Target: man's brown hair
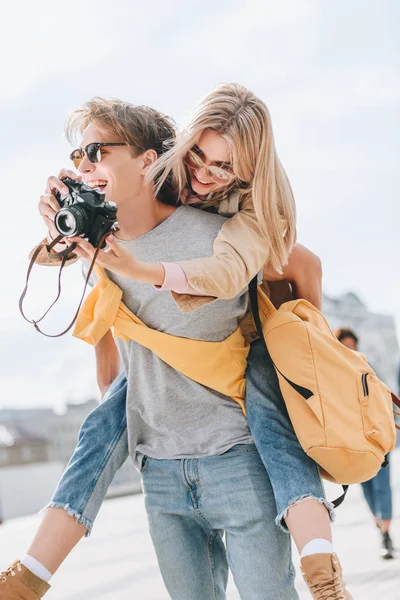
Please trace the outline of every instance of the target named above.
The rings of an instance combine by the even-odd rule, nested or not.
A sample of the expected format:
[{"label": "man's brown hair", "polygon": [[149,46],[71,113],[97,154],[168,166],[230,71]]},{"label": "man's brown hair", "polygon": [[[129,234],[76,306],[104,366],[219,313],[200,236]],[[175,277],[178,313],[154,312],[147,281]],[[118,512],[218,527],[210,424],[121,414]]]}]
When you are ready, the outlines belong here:
[{"label": "man's brown hair", "polygon": [[[65,131],[68,140],[73,144],[77,133],[82,133],[91,122],[100,130],[106,133],[113,133],[122,141],[126,142],[130,145],[135,156],[139,155],[150,149],[156,150],[158,157],[169,149],[175,140],[176,134],[175,124],[171,118],[150,107],[142,105],[135,105],[115,99],[110,99],[95,97],[84,104],[82,108],[73,111],[66,122]],[[175,204],[177,199],[176,192],[171,183],[171,177],[163,185],[157,197],[162,201],[169,204]]]}]

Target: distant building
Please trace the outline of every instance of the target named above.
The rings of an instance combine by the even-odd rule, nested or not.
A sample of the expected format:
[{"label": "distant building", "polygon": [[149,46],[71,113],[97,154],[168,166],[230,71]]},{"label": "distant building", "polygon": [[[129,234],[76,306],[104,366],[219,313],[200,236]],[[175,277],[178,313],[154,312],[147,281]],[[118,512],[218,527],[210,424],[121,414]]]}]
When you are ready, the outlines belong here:
[{"label": "distant building", "polygon": [[6,466],[45,462],[49,460],[48,444],[46,439],[26,432],[19,423],[10,422],[6,424],[0,422],[0,466]]},{"label": "distant building", "polygon": [[27,432],[22,425],[23,421],[19,421],[0,421],[0,521],[30,513],[35,512],[46,505],[51,496],[54,484],[59,478],[62,472],[62,464],[49,460],[49,448],[48,441],[44,438]]},{"label": "distant building", "polygon": [[[52,409],[12,409],[0,410],[0,519],[36,511],[43,507],[49,499],[76,446],[80,427],[87,416],[98,404],[94,399],[81,404],[68,404],[64,414],[56,414]],[[140,477],[129,458],[116,474],[107,495],[113,496],[141,491]],[[40,493],[33,493],[31,486],[35,486],[35,478],[41,489]],[[29,492],[24,502],[23,488]],[[33,462],[37,465],[35,469],[28,469]],[[18,502],[15,498],[18,493]]]},{"label": "distant building", "polygon": [[22,427],[26,434],[30,434],[47,439],[48,437],[49,426],[54,415],[54,411],[50,408],[34,408],[30,409],[0,409],[0,422],[6,423],[13,423]]},{"label": "distant building", "polygon": [[98,402],[94,400],[90,400],[81,404],[68,404],[65,412],[61,414],[57,414],[53,412],[49,420],[49,427],[48,434],[51,457],[62,462],[66,465],[68,462],[74,450],[78,440],[78,436],[80,428],[87,415],[98,406]]},{"label": "distant building", "polygon": [[[52,459],[60,461],[66,466],[76,446],[79,431],[82,424],[86,417],[98,404],[95,400],[90,400],[83,404],[69,404],[65,413],[61,415],[57,415],[53,413],[49,432],[50,450]],[[110,496],[136,492],[141,490],[140,475],[134,467],[132,461],[128,458],[122,467],[118,470],[110,487],[108,495]]]}]

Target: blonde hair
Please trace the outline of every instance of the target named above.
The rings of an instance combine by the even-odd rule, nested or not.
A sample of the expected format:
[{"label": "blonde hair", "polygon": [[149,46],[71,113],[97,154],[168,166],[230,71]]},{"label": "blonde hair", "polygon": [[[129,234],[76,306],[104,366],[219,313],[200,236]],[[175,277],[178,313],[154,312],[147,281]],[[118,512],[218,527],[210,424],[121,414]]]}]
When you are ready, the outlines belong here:
[{"label": "blonde hair", "polygon": [[233,168],[237,180],[228,188],[209,195],[203,203],[207,206],[217,206],[230,192],[239,191],[241,204],[250,194],[259,226],[264,235],[269,254],[268,264],[280,273],[288,260],[288,256],[296,240],[296,214],[295,203],[290,183],[276,153],[270,116],[266,105],[250,91],[238,84],[221,84],[203,99],[196,109],[188,127],[179,134],[173,147],[156,161],[149,174],[160,187],[165,179],[171,176],[179,195],[188,187],[188,173],[184,161],[187,151],[197,143],[204,130],[211,129],[222,135],[231,147]]}]

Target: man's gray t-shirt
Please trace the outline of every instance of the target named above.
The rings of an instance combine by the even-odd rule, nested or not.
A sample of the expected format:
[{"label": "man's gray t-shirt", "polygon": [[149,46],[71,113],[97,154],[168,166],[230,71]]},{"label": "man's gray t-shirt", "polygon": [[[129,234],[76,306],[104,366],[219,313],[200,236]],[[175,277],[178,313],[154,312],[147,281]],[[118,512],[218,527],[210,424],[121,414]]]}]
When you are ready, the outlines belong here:
[{"label": "man's gray t-shirt", "polygon": [[[236,444],[253,442],[247,423],[240,406],[230,398],[197,383],[175,370],[160,359],[150,350],[131,340],[126,341],[116,338],[127,379],[127,416],[130,453],[135,465],[140,468],[143,455],[161,459],[170,459],[208,456],[221,454]],[[231,300],[215,300],[192,312],[182,313],[168,291],[158,291],[151,285],[117,276],[109,272],[109,276],[123,291],[123,303],[150,328],[181,337],[210,341],[221,341],[233,332],[246,311],[248,299],[246,291]],[[213,251],[213,243],[225,219],[219,215],[208,213],[192,207],[184,206],[179,208],[167,219],[151,231],[133,240],[120,242],[137,259],[150,262],[166,261],[171,262],[211,255]]]}]

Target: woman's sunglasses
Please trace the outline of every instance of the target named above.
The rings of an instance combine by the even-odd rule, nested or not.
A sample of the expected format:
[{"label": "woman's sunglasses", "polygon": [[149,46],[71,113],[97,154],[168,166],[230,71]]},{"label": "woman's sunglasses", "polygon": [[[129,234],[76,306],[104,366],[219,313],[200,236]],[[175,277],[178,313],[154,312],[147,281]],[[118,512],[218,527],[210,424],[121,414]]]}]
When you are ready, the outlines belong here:
[{"label": "woman's sunglasses", "polygon": [[109,147],[130,145],[126,142],[117,142],[113,143],[111,142],[109,143],[92,143],[88,144],[85,148],[79,148],[73,151],[70,155],[70,159],[73,161],[75,168],[79,167],[83,159],[85,154],[86,154],[88,158],[91,163],[96,163],[100,162],[101,158],[101,147]]},{"label": "woman's sunglasses", "polygon": [[235,174],[220,167],[207,165],[195,150],[191,149],[186,153],[185,161],[186,165],[192,168],[197,170],[203,168],[206,170],[206,173],[209,178],[218,183],[227,184],[231,182],[236,178]]}]

